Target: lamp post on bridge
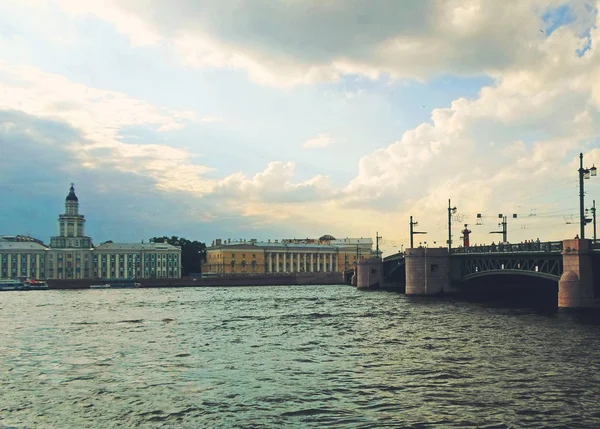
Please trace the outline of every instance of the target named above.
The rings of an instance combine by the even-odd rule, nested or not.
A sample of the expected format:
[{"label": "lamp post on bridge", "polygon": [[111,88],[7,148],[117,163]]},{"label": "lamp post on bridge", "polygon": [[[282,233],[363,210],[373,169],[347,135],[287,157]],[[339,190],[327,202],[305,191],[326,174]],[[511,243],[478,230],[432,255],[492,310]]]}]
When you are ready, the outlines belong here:
[{"label": "lamp post on bridge", "polygon": [[455,207],[451,207],[451,201],[449,198],[448,203],[448,235],[448,250],[449,254],[451,253],[452,245],[452,214],[456,213],[457,208]]},{"label": "lamp post on bridge", "polygon": [[596,243],[596,211],[595,200],[593,200],[592,215],[593,213],[593,241],[595,245]]},{"label": "lamp post on bridge", "polygon": [[580,153],[580,167],[578,171],[579,175],[580,199],[580,239],[585,239],[585,226],[586,222],[584,212],[584,179],[588,179],[592,176],[597,176],[597,169],[594,165],[589,169],[583,169],[583,153]]},{"label": "lamp post on bridge", "polygon": [[414,231],[414,226],[418,226],[418,222],[413,222],[413,216],[410,216],[410,248],[414,248],[414,237],[412,237],[416,234],[425,234],[428,232],[420,232]]},{"label": "lamp post on bridge", "polygon": [[[498,218],[502,219],[502,223],[497,224],[502,227],[502,231],[495,231],[489,232],[492,234],[499,233],[497,234],[502,234],[503,239],[503,243],[507,243],[508,242],[507,237],[507,217],[502,214],[498,214]],[[517,214],[512,214],[513,218],[517,218]]]},{"label": "lamp post on bridge", "polygon": [[382,239],[383,237],[378,235],[378,232],[376,232],[376,258],[378,258],[380,257],[379,244],[379,239]]},{"label": "lamp post on bridge", "polygon": [[585,217],[585,222],[586,224],[590,222],[591,220],[593,223],[593,242],[595,245],[596,241],[596,211],[595,200],[593,200],[593,204],[591,209],[586,209],[586,212],[590,211],[592,215],[592,219],[586,218]]}]

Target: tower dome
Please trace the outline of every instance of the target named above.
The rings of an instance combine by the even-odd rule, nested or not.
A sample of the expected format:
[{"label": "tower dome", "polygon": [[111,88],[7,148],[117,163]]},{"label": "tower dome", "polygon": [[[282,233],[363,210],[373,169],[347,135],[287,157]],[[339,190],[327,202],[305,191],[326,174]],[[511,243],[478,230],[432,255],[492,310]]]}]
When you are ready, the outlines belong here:
[{"label": "tower dome", "polygon": [[67,197],[66,196],[66,201],[78,201],[78,197],[76,196],[74,188],[74,184],[72,182],[70,189],[70,191]]}]

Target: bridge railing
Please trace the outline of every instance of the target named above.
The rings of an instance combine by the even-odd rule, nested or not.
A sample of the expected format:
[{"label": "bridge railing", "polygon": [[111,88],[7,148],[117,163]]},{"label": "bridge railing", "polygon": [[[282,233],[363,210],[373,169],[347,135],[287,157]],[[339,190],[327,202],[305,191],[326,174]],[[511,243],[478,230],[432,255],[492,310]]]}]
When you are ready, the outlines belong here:
[{"label": "bridge railing", "polygon": [[507,253],[520,253],[531,252],[554,253],[561,253],[563,248],[562,241],[555,242],[526,243],[510,244],[503,244],[480,246],[463,247],[453,248],[451,253],[456,254]]}]

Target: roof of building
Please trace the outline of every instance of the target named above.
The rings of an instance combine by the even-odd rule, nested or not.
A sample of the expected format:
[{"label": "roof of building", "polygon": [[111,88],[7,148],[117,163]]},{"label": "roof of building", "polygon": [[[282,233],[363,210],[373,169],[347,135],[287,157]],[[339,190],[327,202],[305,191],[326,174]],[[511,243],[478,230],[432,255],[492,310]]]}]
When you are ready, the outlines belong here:
[{"label": "roof of building", "polygon": [[274,249],[304,249],[335,250],[339,247],[325,244],[314,243],[310,244],[298,243],[274,242],[265,242],[247,243],[234,242],[230,243],[225,243],[206,248],[207,250],[226,249],[259,249],[263,248]]},{"label": "roof of building", "polygon": [[374,241],[370,238],[364,238],[348,238],[331,240],[322,245],[320,241],[312,239],[284,239],[280,241],[276,240],[271,240],[267,242],[254,240],[242,241],[237,240],[233,241],[223,242],[214,245],[208,248],[218,248],[235,246],[239,248],[263,247],[274,248],[272,247],[291,248],[322,248],[329,247],[333,248],[348,247],[350,246],[355,247],[358,245],[362,247],[372,247]]},{"label": "roof of building", "polygon": [[[337,251],[338,249],[349,248],[355,249],[357,245],[356,243],[343,242],[334,244],[331,242],[327,244],[313,243],[301,243],[279,242],[245,242],[233,242],[229,243],[223,243],[219,245],[215,245],[207,248],[208,251],[229,249],[234,250],[234,249],[243,250],[259,249],[280,250],[284,251],[294,249],[299,250],[332,251]],[[365,242],[357,244],[364,250],[367,246],[370,250],[372,247],[372,242]]]},{"label": "roof of building", "polygon": [[78,201],[78,198],[75,193],[74,184],[71,184],[70,191],[66,198],[67,201]]},{"label": "roof of building", "polygon": [[335,240],[335,237],[334,237],[330,235],[326,234],[319,238],[320,241],[328,241]]},{"label": "roof of building", "polygon": [[95,247],[95,250],[136,250],[140,251],[145,250],[161,250],[180,251],[182,247],[178,246],[174,246],[167,243],[104,243],[100,245]]},{"label": "roof of building", "polygon": [[5,241],[0,241],[0,251],[13,251],[17,250],[30,251],[44,251],[48,249],[47,247],[43,245],[36,242],[20,241],[9,241],[3,240]]},{"label": "roof of building", "polygon": [[336,245],[358,245],[356,244],[372,245],[373,243],[373,239],[371,238],[366,238],[360,237],[362,238],[348,238],[331,240],[329,244]]}]

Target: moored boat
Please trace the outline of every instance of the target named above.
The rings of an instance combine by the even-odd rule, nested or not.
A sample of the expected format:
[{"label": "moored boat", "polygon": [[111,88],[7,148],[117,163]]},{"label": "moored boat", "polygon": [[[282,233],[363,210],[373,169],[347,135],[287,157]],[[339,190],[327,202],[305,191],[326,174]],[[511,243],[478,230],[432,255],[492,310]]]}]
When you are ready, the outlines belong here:
[{"label": "moored boat", "polygon": [[24,282],[23,281],[24,285],[23,290],[49,290],[48,286],[45,281],[33,279],[31,279]]},{"label": "moored boat", "polygon": [[19,280],[7,279],[2,279],[4,280],[0,280],[0,291],[11,291],[20,290],[24,287],[24,283]]}]

